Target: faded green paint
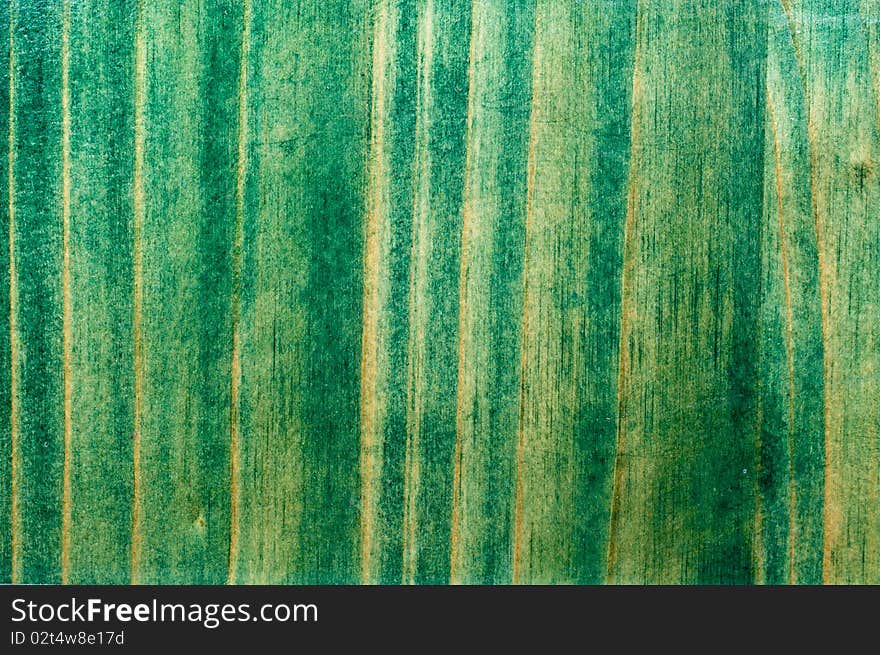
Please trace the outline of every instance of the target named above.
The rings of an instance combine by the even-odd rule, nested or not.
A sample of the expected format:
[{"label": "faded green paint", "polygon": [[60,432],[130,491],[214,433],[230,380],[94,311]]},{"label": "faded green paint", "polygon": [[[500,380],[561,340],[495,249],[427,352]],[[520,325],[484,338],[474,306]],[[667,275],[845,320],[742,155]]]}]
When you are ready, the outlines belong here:
[{"label": "faded green paint", "polygon": [[876,0],[626,0],[452,0],[186,0],[12,0],[0,6],[0,125],[0,582],[349,583],[880,582],[880,248],[876,207],[880,206],[880,2]]}]

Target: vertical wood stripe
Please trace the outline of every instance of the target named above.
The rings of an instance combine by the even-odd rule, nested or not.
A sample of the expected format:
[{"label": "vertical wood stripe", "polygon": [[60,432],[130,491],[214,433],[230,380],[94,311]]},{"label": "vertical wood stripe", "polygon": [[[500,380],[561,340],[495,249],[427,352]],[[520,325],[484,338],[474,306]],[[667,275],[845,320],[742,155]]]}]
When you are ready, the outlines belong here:
[{"label": "vertical wood stripe", "polygon": [[527,173],[532,95],[531,86],[535,12],[534,2],[522,2],[506,10],[502,3],[475,3],[472,18],[468,120],[461,253],[456,447],[455,451],[450,575],[453,582],[503,582],[512,580],[516,484],[516,458],[521,382],[520,352],[523,287],[523,245],[525,236]]},{"label": "vertical wood stripe", "polygon": [[0,9],[0,258],[0,583],[880,583],[880,221],[880,0],[633,0],[586,3],[573,0],[185,0],[9,0]]},{"label": "vertical wood stripe", "polygon": [[[134,410],[133,288],[133,177],[132,154],[134,139],[133,75],[137,3],[98,2],[68,3],[67,85],[69,170],[66,325],[69,364],[65,370],[65,383],[69,390],[67,467],[68,513],[66,560],[67,582],[124,583],[130,579]],[[100,45],[97,62],[91,62],[90,49]]]},{"label": "vertical wood stripe", "polygon": [[12,127],[11,105],[12,93],[11,61],[12,41],[10,3],[3,3],[0,7],[0,63],[0,140],[0,233],[0,282],[0,583],[11,583],[14,545],[13,516],[13,464],[11,348],[11,292],[12,256],[11,223],[12,205],[11,201]]},{"label": "vertical wood stripe", "polygon": [[614,514],[612,518],[607,576],[611,582],[747,582],[754,579],[755,434],[760,236],[763,181],[766,17],[760,4],[642,0],[638,7],[633,84],[632,143],[622,314],[625,318],[621,341],[620,405]]},{"label": "vertical wood stripe", "polygon": [[11,3],[10,40],[10,228],[9,232],[11,393],[12,539],[11,576],[13,581],[61,582],[64,437],[64,411],[62,153],[62,95],[61,90],[62,6],[60,2]]}]

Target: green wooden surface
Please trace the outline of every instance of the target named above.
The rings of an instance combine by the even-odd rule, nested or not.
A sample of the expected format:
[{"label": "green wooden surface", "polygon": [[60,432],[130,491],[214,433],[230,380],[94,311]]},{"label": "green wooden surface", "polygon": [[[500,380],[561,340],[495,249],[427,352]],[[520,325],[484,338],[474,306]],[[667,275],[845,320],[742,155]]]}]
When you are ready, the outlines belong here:
[{"label": "green wooden surface", "polygon": [[289,0],[6,0],[0,4],[0,150],[0,582],[140,583],[880,583],[880,3],[876,0]]},{"label": "green wooden surface", "polygon": [[63,116],[66,167],[64,203],[67,227],[67,275],[63,277],[65,290],[65,358],[67,458],[62,573],[67,582],[121,583],[130,580],[133,506],[134,362],[133,328],[134,320],[133,199],[134,93],[135,11],[134,2],[82,2],[64,6],[64,76],[67,80]]}]

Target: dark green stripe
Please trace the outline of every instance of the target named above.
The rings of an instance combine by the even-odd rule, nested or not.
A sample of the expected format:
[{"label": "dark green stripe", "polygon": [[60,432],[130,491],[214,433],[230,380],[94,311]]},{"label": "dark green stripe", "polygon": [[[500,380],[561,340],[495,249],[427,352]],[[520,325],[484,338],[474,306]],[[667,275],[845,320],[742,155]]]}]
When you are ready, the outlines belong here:
[{"label": "dark green stripe", "polygon": [[408,438],[410,465],[407,471],[409,507],[405,507],[404,528],[404,582],[445,584],[449,579],[450,561],[449,549],[453,475],[452,466],[456,435],[456,409],[461,233],[468,102],[469,38],[471,23],[470,2],[427,0],[421,7],[419,46],[419,104],[416,131],[413,249],[409,313],[411,318],[409,338]]},{"label": "dark green stripe", "polygon": [[10,3],[1,3],[0,8],[0,77],[0,584],[11,582],[12,562],[12,489],[11,468],[12,462],[11,427],[10,311],[9,226],[9,172],[8,168],[9,132],[9,82],[10,66],[9,55]]},{"label": "dark green stripe", "polygon": [[33,583],[60,582],[64,423],[63,400],[62,225],[61,202],[61,2],[40,1],[15,3],[12,7],[12,66],[14,103],[12,229],[14,265],[13,358],[16,435],[17,447],[13,454],[18,514],[12,518],[17,551],[13,553],[13,581]]},{"label": "dark green stripe", "polygon": [[757,451],[757,342],[764,143],[766,17],[763,6],[736,2],[677,2],[645,0],[639,6],[633,105],[633,161],[624,272],[621,409],[609,578],[617,582],[750,582],[754,575],[753,548]]}]

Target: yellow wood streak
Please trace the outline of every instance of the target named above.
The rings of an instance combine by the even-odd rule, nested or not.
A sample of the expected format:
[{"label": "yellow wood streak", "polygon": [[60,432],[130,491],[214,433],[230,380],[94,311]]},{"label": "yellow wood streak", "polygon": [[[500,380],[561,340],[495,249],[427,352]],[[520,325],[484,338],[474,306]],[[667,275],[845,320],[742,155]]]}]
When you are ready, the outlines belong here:
[{"label": "yellow wood streak", "polygon": [[62,120],[62,213],[63,235],[63,278],[62,282],[63,304],[63,338],[64,378],[63,382],[64,412],[64,449],[63,472],[61,582],[67,585],[69,576],[69,565],[71,502],[72,378],[71,357],[72,353],[71,334],[72,313],[70,267],[70,132],[71,128],[69,74],[70,52],[69,38],[70,34],[70,7],[69,0],[65,0],[63,7],[61,69],[62,81],[61,98]]},{"label": "yellow wood streak", "polygon": [[230,535],[228,572],[227,583],[232,584],[236,581],[240,536],[240,405],[241,365],[240,360],[240,320],[241,262],[243,242],[244,199],[247,168],[248,112],[247,86],[248,82],[248,60],[250,44],[251,0],[244,0],[241,52],[239,75],[239,125],[236,180],[236,219],[233,269],[232,326],[232,346],[230,392]]},{"label": "yellow wood streak", "polygon": [[[464,424],[463,392],[465,385],[465,367],[464,356],[467,308],[466,301],[466,289],[468,270],[468,231],[471,225],[473,208],[466,195],[462,211],[459,287],[458,362],[456,393],[456,434],[453,459],[453,480],[450,543],[450,582],[454,584],[460,582],[459,571],[460,566],[461,476]],[[471,181],[474,154],[472,144],[476,100],[474,90],[477,47],[477,21],[476,0],[471,5],[471,17],[468,70],[468,101],[466,121],[465,151],[465,166],[463,174],[464,188],[468,188]]]},{"label": "yellow wood streak", "polygon": [[134,94],[135,120],[133,192],[133,237],[134,281],[133,304],[134,390],[133,473],[132,527],[131,548],[131,584],[138,584],[139,563],[141,543],[140,521],[141,431],[142,400],[143,396],[142,383],[144,362],[143,341],[141,330],[141,316],[143,297],[143,279],[142,234],[145,209],[143,179],[145,136],[144,113],[145,103],[146,51],[144,31],[145,0],[138,0],[135,45],[135,89]]},{"label": "yellow wood streak", "polygon": [[361,398],[360,405],[361,433],[360,466],[361,477],[360,520],[360,537],[361,583],[368,584],[374,581],[371,568],[372,563],[374,495],[378,492],[374,474],[381,466],[381,444],[378,434],[379,427],[376,414],[378,409],[375,385],[377,369],[377,344],[380,301],[379,286],[379,264],[381,243],[380,213],[383,202],[382,182],[387,172],[383,154],[385,143],[384,121],[387,95],[385,75],[390,54],[389,31],[391,20],[389,2],[381,2],[376,12],[373,25],[371,136],[368,184],[367,215],[364,224],[364,281],[361,374]]},{"label": "yellow wood streak", "polygon": [[536,9],[535,16],[535,39],[532,64],[532,77],[527,173],[526,210],[524,232],[524,240],[525,248],[523,272],[523,312],[521,324],[522,346],[520,368],[521,375],[520,392],[520,413],[518,429],[516,453],[516,488],[512,576],[514,585],[519,583],[522,575],[523,507],[523,484],[524,434],[527,356],[529,344],[529,315],[528,311],[530,299],[528,255],[529,237],[533,219],[536,169],[536,132],[539,80],[538,74],[541,57],[538,18],[540,14]]}]

